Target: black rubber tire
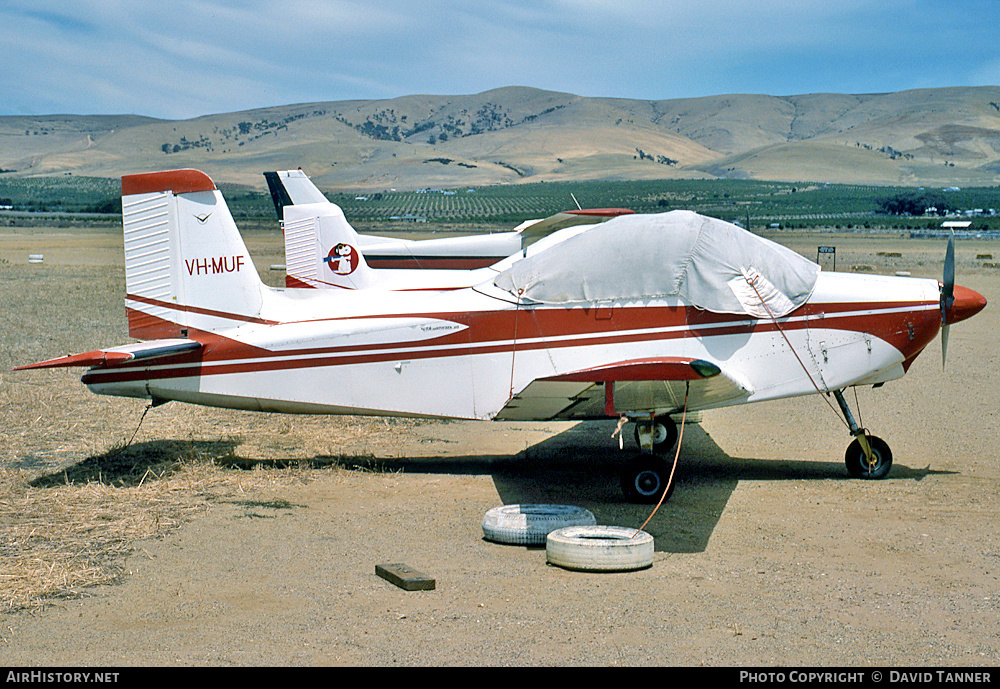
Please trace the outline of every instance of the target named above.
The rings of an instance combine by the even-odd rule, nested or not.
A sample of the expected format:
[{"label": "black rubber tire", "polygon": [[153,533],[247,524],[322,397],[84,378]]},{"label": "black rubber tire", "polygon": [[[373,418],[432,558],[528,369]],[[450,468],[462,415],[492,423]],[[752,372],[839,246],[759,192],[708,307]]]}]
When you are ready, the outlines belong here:
[{"label": "black rubber tire", "polygon": [[[641,454],[634,457],[627,462],[621,473],[622,489],[627,499],[632,502],[651,504],[658,503],[670,477],[672,464],[657,455]],[[670,499],[675,486],[675,481],[669,485],[664,502]]]},{"label": "black rubber tire", "polygon": [[[653,423],[658,427],[657,432],[654,436],[653,452],[660,454],[668,452],[673,448],[677,441],[678,437],[678,430],[676,422],[672,418],[666,417],[662,417]],[[640,429],[640,425],[647,425],[649,423],[635,422],[634,436],[636,444],[641,450],[641,445],[639,437]]]},{"label": "black rubber tire", "polygon": [[872,436],[866,436],[876,462],[870,466],[857,438],[849,445],[845,453],[845,463],[849,474],[854,478],[869,480],[885,479],[891,470],[892,462],[892,454],[888,445],[878,437]]}]

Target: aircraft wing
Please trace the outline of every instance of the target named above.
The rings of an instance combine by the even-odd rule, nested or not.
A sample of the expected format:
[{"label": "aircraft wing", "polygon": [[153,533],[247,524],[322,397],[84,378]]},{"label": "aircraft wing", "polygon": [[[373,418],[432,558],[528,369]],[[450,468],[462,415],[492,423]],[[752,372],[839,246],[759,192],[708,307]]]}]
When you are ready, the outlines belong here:
[{"label": "aircraft wing", "polygon": [[519,230],[520,237],[522,250],[542,238],[567,227],[586,224],[596,224],[620,215],[634,214],[631,210],[616,208],[605,208],[601,209],[585,209],[561,212],[533,223]]},{"label": "aircraft wing", "polygon": [[499,420],[523,420],[592,419],[627,415],[668,414],[682,411],[687,392],[689,411],[711,408],[736,399],[745,399],[752,392],[748,385],[710,361],[678,357],[660,357],[625,361],[534,380],[512,397],[495,418]]},{"label": "aircraft wing", "polygon": [[89,367],[115,364],[140,359],[158,359],[193,352],[204,346],[195,340],[177,338],[171,339],[156,340],[98,350],[74,355],[68,355],[54,359],[18,367],[13,370],[85,366]]}]

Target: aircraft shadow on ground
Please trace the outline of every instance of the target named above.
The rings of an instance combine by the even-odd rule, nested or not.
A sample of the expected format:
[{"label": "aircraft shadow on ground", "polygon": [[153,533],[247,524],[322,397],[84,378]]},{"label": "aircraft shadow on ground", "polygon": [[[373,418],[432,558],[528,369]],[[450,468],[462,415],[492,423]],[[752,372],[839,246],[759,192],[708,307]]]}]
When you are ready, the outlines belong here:
[{"label": "aircraft shadow on ground", "polygon": [[[639,527],[653,511],[653,505],[628,503],[622,492],[619,474],[624,462],[638,451],[629,436],[622,451],[611,437],[614,422],[581,423],[513,455],[480,455],[382,458],[375,456],[348,457],[318,456],[305,461],[314,466],[336,466],[353,470],[461,475],[490,475],[502,504],[552,503],[577,505],[592,510],[599,524]],[[663,504],[644,529],[654,536],[657,552],[703,552],[739,480],[850,480],[842,462],[740,458],[728,456],[700,426],[691,424],[685,427],[672,498]],[[156,440],[110,450],[71,466],[36,478],[30,485],[43,488],[72,483],[99,482],[112,485],[135,486],[151,475],[160,478],[171,475],[187,462],[206,462],[232,469],[301,465],[302,459],[256,459],[237,456],[238,440],[231,439],[210,441]],[[919,480],[928,475],[947,473],[929,469],[914,469],[896,464],[891,479]]]},{"label": "aircraft shadow on ground", "polygon": [[215,463],[225,466],[232,465],[239,459],[234,452],[240,443],[234,439],[206,441],[162,439],[113,448],[103,453],[92,456],[76,464],[35,478],[30,485],[39,488],[52,487],[69,483],[86,483],[93,482],[119,486],[134,486],[151,477],[165,477],[171,475],[186,463],[199,462]]},{"label": "aircraft shadow on ground", "polygon": [[[581,423],[513,455],[497,455],[339,459],[337,464],[352,469],[425,473],[491,475],[502,504],[556,503],[577,505],[592,510],[599,524],[639,527],[651,515],[654,505],[628,503],[622,492],[620,472],[625,460],[638,453],[627,426],[624,451],[619,449],[617,439],[610,439],[615,422]],[[686,425],[674,481],[676,487],[670,499],[662,505],[644,529],[653,535],[657,552],[703,552],[739,480],[850,480],[843,462],[738,458],[727,455],[699,425]],[[896,464],[891,478],[918,480],[929,474],[943,473],[928,468],[917,470]],[[673,452],[666,459],[673,461]]]}]

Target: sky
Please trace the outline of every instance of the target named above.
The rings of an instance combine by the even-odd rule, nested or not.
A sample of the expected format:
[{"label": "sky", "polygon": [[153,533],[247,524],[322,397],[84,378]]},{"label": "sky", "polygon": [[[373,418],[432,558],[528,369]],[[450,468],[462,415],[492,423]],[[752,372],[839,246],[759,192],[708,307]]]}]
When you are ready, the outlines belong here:
[{"label": "sky", "polygon": [[932,87],[1000,85],[1000,4],[995,0],[323,0],[242,1],[184,0],[0,0],[0,44],[5,64],[0,73],[0,115],[93,114],[133,114],[172,119],[298,103],[387,98],[416,94],[450,95],[471,94],[505,86],[527,86],[582,95],[654,100],[755,92],[776,96],[812,93],[874,93]]}]

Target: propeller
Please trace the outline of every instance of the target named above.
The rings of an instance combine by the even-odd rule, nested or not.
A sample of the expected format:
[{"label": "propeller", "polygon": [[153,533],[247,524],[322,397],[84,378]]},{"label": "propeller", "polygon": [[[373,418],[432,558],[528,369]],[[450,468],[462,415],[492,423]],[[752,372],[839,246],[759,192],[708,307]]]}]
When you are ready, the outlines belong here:
[{"label": "propeller", "polygon": [[942,365],[944,369],[946,357],[950,326],[948,322],[948,313],[955,301],[954,289],[955,285],[955,269],[954,246],[955,239],[954,230],[952,230],[949,237],[946,253],[940,301],[942,321],[941,333],[942,337]]}]

